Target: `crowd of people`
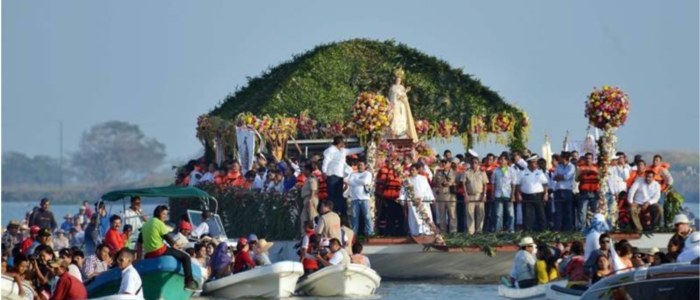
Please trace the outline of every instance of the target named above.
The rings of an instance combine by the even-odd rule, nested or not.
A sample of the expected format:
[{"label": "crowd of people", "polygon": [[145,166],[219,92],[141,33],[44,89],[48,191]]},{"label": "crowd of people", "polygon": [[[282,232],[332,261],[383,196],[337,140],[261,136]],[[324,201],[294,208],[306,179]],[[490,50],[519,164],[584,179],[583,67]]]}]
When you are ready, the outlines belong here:
[{"label": "crowd of people", "polygon": [[[401,169],[383,165],[376,173],[376,178],[367,169],[361,148],[346,148],[342,137],[336,137],[322,155],[314,155],[305,160],[289,159],[279,162],[269,161],[262,155],[257,156],[251,171],[242,171],[239,163],[235,161],[226,162],[220,167],[191,161],[178,176],[178,184],[185,185],[213,184],[222,187],[235,187],[259,192],[284,194],[298,189],[304,199],[300,225],[319,216],[318,209],[322,202],[331,201],[341,218],[347,218],[355,232],[369,236],[376,232],[388,236],[431,234],[429,222],[433,222],[442,233],[464,232],[471,234],[484,232],[545,231],[572,231],[584,229],[597,209],[600,188],[598,163],[593,153],[580,154],[576,151],[563,151],[546,159],[526,150],[480,156],[472,150],[453,156],[449,149],[431,159],[404,156]],[[657,153],[649,164],[638,154],[630,164],[625,152],[617,152],[609,162],[606,199],[608,224],[615,229],[625,228],[640,232],[654,230],[664,225],[662,204],[674,181],[667,164]],[[422,208],[409,204],[406,186],[410,186],[412,197],[420,200],[418,206],[424,206],[431,212],[428,217],[419,214]],[[372,198],[376,199],[376,218],[372,218]],[[375,189],[370,191],[370,183],[374,183]]]},{"label": "crowd of people", "polygon": [[[254,192],[285,194],[297,190],[303,199],[300,217],[299,257],[307,274],[325,266],[349,263],[370,264],[355,234],[374,235],[376,227],[381,235],[416,235],[433,234],[435,229],[446,233],[463,232],[474,235],[483,232],[545,231],[571,231],[586,228],[597,211],[598,169],[592,153],[585,153],[582,157],[575,151],[553,155],[549,167],[546,160],[526,151],[480,156],[473,151],[453,156],[449,150],[434,159],[403,157],[402,169],[386,165],[377,170],[376,178],[368,170],[362,155],[363,148],[346,148],[343,137],[336,137],[324,153],[301,161],[293,158],[271,163],[262,155],[257,156],[251,171],[244,171],[236,160],[219,166],[192,161],[178,173],[177,184],[195,186],[206,184],[249,190]],[[92,206],[86,200],[75,215],[66,215],[60,226],[50,209],[50,199],[45,199],[21,221],[11,221],[2,236],[3,273],[12,274],[16,280],[30,282],[41,298],[50,299],[84,298],[86,292],[83,284],[111,268],[120,268],[124,274],[120,293],[143,295],[141,281],[131,264],[135,260],[171,255],[183,263],[186,289],[195,290],[199,288],[192,276],[192,266],[199,267],[206,280],[212,280],[271,263],[267,253],[272,244],[253,235],[239,239],[234,249],[219,239],[221,230],[208,211],[203,212],[203,222],[195,227],[185,214],[176,220],[174,230],[167,224],[169,211],[167,206],[157,206],[151,217],[142,211],[140,197],[132,197],[129,208],[121,215],[109,215],[103,201]],[[611,160],[609,169],[606,225],[613,230],[630,224],[637,231],[663,226],[661,201],[674,182],[667,165],[658,154],[649,165],[638,155],[630,165],[624,153],[618,152]],[[541,253],[548,279],[566,269],[554,268],[553,257],[560,259],[570,252],[575,259],[579,246],[575,243],[556,254]],[[524,241],[521,261],[531,262],[535,252],[527,250],[530,241]],[[657,261],[674,258],[672,247],[682,248],[685,243],[671,240],[668,254]],[[638,253],[621,245],[622,257]],[[372,218],[372,198],[376,198],[376,220]],[[675,221],[677,230],[686,223]],[[582,272],[590,279],[596,273]],[[514,272],[516,282],[524,278]],[[685,238],[689,233],[677,232]]]},{"label": "crowd of people", "polygon": [[674,234],[668,242],[667,251],[663,252],[655,247],[645,251],[631,245],[628,240],[613,241],[605,218],[600,214],[596,214],[587,231],[585,243],[581,241],[575,241],[566,246],[558,242],[554,247],[541,242],[536,243],[532,237],[525,237],[519,243],[520,249],[516,254],[510,274],[510,278],[504,284],[513,285],[519,288],[526,288],[560,279],[567,279],[569,288],[584,289],[602,279],[613,274],[630,271],[639,268],[671,263],[693,262],[697,264],[700,259],[700,233],[693,230],[687,217],[683,214],[676,215],[673,222],[675,227]]},{"label": "crowd of people", "polygon": [[[121,270],[122,277],[119,294],[129,294],[143,297],[143,284],[139,275],[132,265],[135,261],[169,255],[182,262],[186,290],[201,290],[201,282],[194,282],[192,267],[200,268],[203,281],[214,280],[272,263],[268,251],[274,244],[253,234],[239,238],[233,248],[223,236],[210,211],[203,211],[202,222],[195,227],[186,215],[179,217],[173,228],[168,225],[169,217],[168,206],[158,205],[150,217],[143,213],[140,197],[131,197],[130,206],[123,215],[106,216],[104,203],[98,202],[95,212],[87,204],[79,209],[80,216],[66,218],[66,226],[56,227],[48,198],[41,200],[39,209],[31,213],[22,222],[11,220],[2,236],[2,273],[12,276],[20,287],[19,294],[27,293],[22,283],[29,283],[38,299],[87,299],[86,284],[101,274],[113,268]],[[321,206],[322,216],[316,225],[311,221],[306,222],[304,238],[299,244],[299,261],[303,263],[305,271],[309,273],[330,265],[354,263],[369,265],[369,259],[361,254],[362,245],[356,241],[351,229],[332,211],[332,202],[324,202]],[[69,238],[63,235],[64,227],[71,233]]]}]

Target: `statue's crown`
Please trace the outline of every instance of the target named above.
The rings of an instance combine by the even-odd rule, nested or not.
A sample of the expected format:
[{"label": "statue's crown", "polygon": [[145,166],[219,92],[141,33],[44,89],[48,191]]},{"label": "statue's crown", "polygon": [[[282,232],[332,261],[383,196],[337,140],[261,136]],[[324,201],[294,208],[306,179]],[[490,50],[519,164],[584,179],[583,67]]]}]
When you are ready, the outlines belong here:
[{"label": "statue's crown", "polygon": [[395,78],[396,77],[404,79],[402,78],[404,78],[404,74],[405,74],[403,69],[401,68],[399,68],[394,71]]}]

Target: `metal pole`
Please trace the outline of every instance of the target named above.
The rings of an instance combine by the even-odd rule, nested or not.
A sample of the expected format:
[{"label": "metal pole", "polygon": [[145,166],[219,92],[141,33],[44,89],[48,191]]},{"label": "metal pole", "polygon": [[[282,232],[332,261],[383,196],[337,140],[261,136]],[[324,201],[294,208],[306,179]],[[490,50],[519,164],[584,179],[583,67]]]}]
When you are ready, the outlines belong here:
[{"label": "metal pole", "polygon": [[61,120],[59,121],[60,139],[60,144],[59,165],[59,180],[60,186],[62,189],[63,185],[63,135],[63,121]]}]

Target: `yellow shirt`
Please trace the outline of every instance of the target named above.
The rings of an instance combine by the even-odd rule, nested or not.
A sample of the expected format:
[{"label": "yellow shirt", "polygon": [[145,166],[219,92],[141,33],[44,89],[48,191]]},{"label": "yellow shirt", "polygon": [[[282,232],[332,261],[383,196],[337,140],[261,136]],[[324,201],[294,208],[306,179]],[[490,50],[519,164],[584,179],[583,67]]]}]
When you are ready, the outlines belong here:
[{"label": "yellow shirt", "polygon": [[543,260],[537,260],[536,264],[535,265],[535,271],[537,279],[537,284],[545,284],[558,278],[558,273],[556,269],[557,268],[554,268],[548,272],[547,271],[547,266],[545,261]]},{"label": "yellow shirt", "polygon": [[149,253],[153,251],[157,250],[164,246],[163,240],[162,236],[168,234],[169,232],[166,225],[159,218],[153,217],[146,222],[141,229],[142,238],[143,246],[144,253]]}]

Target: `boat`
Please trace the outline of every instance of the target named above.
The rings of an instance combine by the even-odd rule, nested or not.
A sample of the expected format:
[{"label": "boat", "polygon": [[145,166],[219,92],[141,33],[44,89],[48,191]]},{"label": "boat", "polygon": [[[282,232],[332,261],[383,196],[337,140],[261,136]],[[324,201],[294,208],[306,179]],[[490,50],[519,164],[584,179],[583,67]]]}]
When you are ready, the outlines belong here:
[{"label": "boat", "polygon": [[505,298],[512,299],[525,299],[540,298],[544,297],[551,286],[556,285],[562,287],[566,287],[567,281],[565,280],[558,280],[544,284],[539,284],[531,287],[525,288],[517,288],[513,286],[508,286],[504,284],[499,285],[498,290],[498,295]]},{"label": "boat", "polygon": [[604,278],[588,288],[583,294],[580,299],[587,300],[596,299],[646,299],[652,297],[655,299],[700,299],[700,269],[698,264],[684,263],[675,263],[673,264],[667,264],[651,267],[645,267],[617,274]]},{"label": "boat", "polygon": [[366,296],[374,294],[380,285],[381,278],[372,268],[359,264],[344,264],[325,267],[309,275],[297,284],[296,289],[297,293],[302,295],[323,297],[342,296]]},{"label": "boat", "polygon": [[[141,277],[143,284],[143,288],[144,298],[148,300],[154,299],[182,300],[186,300],[193,296],[193,292],[184,289],[184,276],[181,264],[173,256],[161,256],[156,258],[146,259],[141,260],[135,263],[134,267]],[[96,298],[109,296],[117,294],[121,283],[121,270],[117,268],[113,268],[97,276],[86,284],[89,298]],[[201,287],[202,278],[200,268],[192,264],[192,271],[195,282]]]},{"label": "boat", "polygon": [[2,279],[0,284],[1,290],[0,298],[4,299],[21,300],[30,300],[35,298],[35,292],[28,281],[21,283],[25,293],[24,297],[19,295],[19,285],[15,281],[13,277],[6,275],[2,275]]},{"label": "boat", "polygon": [[545,299],[552,300],[576,300],[580,299],[585,290],[581,289],[575,289],[569,288],[565,286],[555,285],[551,285],[549,289],[546,292]]},{"label": "boat", "polygon": [[144,299],[140,297],[135,295],[125,294],[119,294],[115,295],[107,296],[96,298],[90,298],[90,300],[142,300]]},{"label": "boat", "polygon": [[303,266],[301,263],[292,261],[282,261],[270,265],[258,267],[253,269],[214,280],[205,284],[202,293],[203,296],[211,296],[219,298],[284,298],[289,297],[294,293],[297,281],[304,273]]}]

